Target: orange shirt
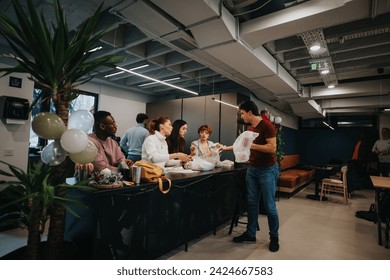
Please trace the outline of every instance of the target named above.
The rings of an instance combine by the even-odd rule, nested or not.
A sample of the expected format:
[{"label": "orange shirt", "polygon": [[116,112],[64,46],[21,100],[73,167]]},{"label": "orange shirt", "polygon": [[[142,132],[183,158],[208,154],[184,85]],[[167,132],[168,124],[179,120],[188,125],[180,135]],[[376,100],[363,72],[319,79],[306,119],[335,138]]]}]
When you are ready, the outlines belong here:
[{"label": "orange shirt", "polygon": [[352,156],[352,160],[358,160],[359,150],[361,144],[361,140],[359,140],[355,146],[355,148]]}]

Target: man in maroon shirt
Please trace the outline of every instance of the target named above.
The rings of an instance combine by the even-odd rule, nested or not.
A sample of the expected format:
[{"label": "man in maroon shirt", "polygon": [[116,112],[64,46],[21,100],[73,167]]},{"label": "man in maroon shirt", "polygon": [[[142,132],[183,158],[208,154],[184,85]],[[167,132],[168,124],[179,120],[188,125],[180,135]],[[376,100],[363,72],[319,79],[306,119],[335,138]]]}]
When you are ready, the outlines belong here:
[{"label": "man in maroon shirt", "polygon": [[239,243],[246,242],[256,242],[256,234],[260,195],[263,199],[264,205],[267,215],[270,239],[269,250],[275,252],[279,250],[279,220],[275,200],[276,188],[276,184],[279,177],[279,170],[275,155],[276,147],[276,131],[274,126],[271,122],[263,120],[259,113],[258,108],[253,101],[245,101],[239,105],[239,113],[244,122],[252,125],[247,129],[260,134],[253,142],[250,148],[249,166],[247,169],[246,179],[247,191],[248,216],[247,231],[241,235],[233,238],[233,242]]}]

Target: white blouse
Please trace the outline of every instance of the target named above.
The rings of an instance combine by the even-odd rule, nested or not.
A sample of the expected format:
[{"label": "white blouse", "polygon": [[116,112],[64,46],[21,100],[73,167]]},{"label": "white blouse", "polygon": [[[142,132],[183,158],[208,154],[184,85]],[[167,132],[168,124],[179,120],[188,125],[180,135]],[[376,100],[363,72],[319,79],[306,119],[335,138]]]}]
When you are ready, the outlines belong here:
[{"label": "white blouse", "polygon": [[145,140],[142,146],[142,160],[148,161],[156,164],[162,167],[164,167],[166,162],[169,160],[169,157],[168,146],[166,141],[166,137],[159,132],[155,130],[155,134],[148,136]]}]

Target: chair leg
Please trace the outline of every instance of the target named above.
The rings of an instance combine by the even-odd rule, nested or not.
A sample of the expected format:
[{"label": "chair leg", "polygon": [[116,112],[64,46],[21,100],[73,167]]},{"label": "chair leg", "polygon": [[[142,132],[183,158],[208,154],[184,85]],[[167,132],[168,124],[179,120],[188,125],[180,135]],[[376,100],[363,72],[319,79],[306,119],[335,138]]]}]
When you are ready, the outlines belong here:
[{"label": "chair leg", "polygon": [[389,225],[390,221],[389,217],[386,217],[385,233],[385,248],[389,248]]},{"label": "chair leg", "polygon": [[322,201],[323,193],[324,195],[324,184],[322,184],[320,194],[320,201]]}]

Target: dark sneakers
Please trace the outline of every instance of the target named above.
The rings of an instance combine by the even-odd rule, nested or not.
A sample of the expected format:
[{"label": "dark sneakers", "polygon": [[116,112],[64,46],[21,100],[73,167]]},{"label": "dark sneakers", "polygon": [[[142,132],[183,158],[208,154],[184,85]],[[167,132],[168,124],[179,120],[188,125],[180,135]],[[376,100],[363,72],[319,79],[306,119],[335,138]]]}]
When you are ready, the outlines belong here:
[{"label": "dark sneakers", "polygon": [[279,242],[278,244],[279,240],[278,237],[272,237],[271,235],[270,239],[269,250],[272,252],[277,252],[279,249]]},{"label": "dark sneakers", "polygon": [[247,235],[247,232],[245,232],[241,235],[233,238],[233,242],[238,243],[255,243],[256,241],[256,237],[251,237]]}]

